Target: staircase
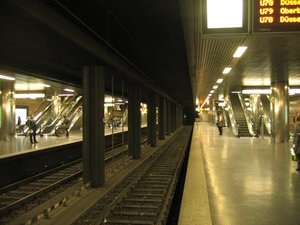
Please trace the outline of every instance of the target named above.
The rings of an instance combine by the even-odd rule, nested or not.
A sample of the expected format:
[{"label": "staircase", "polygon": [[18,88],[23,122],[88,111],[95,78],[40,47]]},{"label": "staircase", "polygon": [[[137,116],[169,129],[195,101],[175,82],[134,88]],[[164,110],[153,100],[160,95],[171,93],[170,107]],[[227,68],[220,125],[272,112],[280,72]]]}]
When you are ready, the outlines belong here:
[{"label": "staircase", "polygon": [[232,109],[234,114],[235,120],[239,128],[239,136],[242,137],[249,137],[253,136],[249,133],[249,131],[244,113],[239,98],[238,94],[234,93],[232,93],[229,95],[232,107]]}]

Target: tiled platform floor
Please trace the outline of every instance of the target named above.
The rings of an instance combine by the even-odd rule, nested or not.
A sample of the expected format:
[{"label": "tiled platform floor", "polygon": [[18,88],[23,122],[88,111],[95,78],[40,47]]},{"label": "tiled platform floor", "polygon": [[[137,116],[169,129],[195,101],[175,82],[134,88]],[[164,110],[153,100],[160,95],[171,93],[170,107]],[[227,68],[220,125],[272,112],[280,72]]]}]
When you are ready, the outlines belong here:
[{"label": "tiled platform floor", "polygon": [[291,161],[289,149],[292,143],[275,143],[269,137],[261,138],[237,138],[232,135],[230,128],[224,128],[222,136],[218,135],[216,126],[203,122],[197,122],[194,127],[193,140],[188,167],[187,178],[180,216],[180,225],[190,224],[237,225],[295,225],[300,224],[300,173],[295,171],[297,162]]},{"label": "tiled platform floor", "polygon": [[[69,137],[63,136],[58,137],[54,136],[45,136],[41,137],[38,135],[36,136],[39,143],[35,144],[31,144],[29,136],[25,137],[26,136],[18,136],[14,137],[11,141],[0,141],[0,159],[3,158],[15,155],[20,154],[26,153],[32,151],[37,151],[45,149],[52,147],[80,141],[82,141],[82,131],[79,130],[75,131],[72,130]],[[111,129],[106,127],[105,130],[105,135],[109,135],[113,133]],[[115,133],[123,132],[121,128],[118,128],[113,130],[114,134]],[[127,126],[124,130],[125,131],[127,130]]]}]

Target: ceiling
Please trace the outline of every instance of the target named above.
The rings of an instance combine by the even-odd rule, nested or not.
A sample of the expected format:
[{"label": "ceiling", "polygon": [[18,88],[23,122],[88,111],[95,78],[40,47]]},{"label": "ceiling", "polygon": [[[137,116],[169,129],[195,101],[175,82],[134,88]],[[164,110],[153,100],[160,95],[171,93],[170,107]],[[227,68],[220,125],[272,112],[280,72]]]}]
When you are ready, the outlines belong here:
[{"label": "ceiling", "polygon": [[[183,18],[183,24],[187,49],[188,60],[194,99],[198,98],[202,103],[208,95],[219,78],[224,78],[223,82],[214,93],[213,98],[218,98],[220,94],[228,93],[228,91],[237,91],[247,86],[266,87],[270,88],[271,82],[288,82],[291,86],[300,85],[300,33],[254,33],[248,28],[247,34],[224,34],[208,35],[202,34],[201,28],[202,24],[202,16],[200,8],[200,1],[186,0],[181,0],[181,7]],[[241,58],[233,58],[233,54],[239,46],[248,46],[247,50]],[[232,67],[231,72],[227,75],[222,74],[224,67]]]},{"label": "ceiling", "polygon": [[[251,28],[247,34],[232,34],[202,35],[201,25],[202,19],[200,0],[157,0],[147,1],[133,0],[129,1],[107,0],[90,0],[85,2],[78,0],[56,0],[48,3],[63,15],[70,18],[81,27],[87,28],[89,33],[101,38],[103,42],[112,47],[129,62],[134,65],[152,82],[163,90],[184,107],[186,112],[194,112],[195,99],[199,99],[201,104],[210,92],[220,77],[225,79],[212,96],[217,99],[219,94],[223,94],[229,91],[240,90],[246,86],[265,86],[269,87],[271,82],[285,82],[289,80],[290,85],[300,85],[300,33],[253,34]],[[76,84],[80,85],[81,70],[82,66],[97,63],[99,58],[91,54],[82,46],[68,38],[64,37],[64,33],[56,30],[48,24],[38,23],[35,18],[24,14],[21,10],[10,13],[10,8],[2,7],[0,25],[1,23],[0,42],[4,53],[0,54],[0,65],[24,65],[24,68],[35,68],[35,73],[44,74],[52,73],[50,77],[59,79],[60,74],[64,74],[69,78],[68,82],[73,83],[76,76]],[[231,57],[239,45],[244,45],[249,48],[241,58],[236,59]],[[232,71],[227,75],[222,75],[222,70],[228,66],[232,66]],[[22,8],[18,1],[14,0],[14,6]],[[29,62],[29,58],[33,58],[35,62]],[[45,73],[44,68],[49,69]]]},{"label": "ceiling", "polygon": [[[202,103],[214,86],[219,78],[224,78],[223,82],[214,93],[213,97],[217,99],[219,94],[223,94],[229,91],[236,91],[248,86],[265,87],[270,87],[271,82],[284,82],[288,81],[291,86],[300,85],[300,33],[259,33],[253,34],[250,28],[248,34],[236,34],[202,35],[201,27],[202,19],[200,0],[167,0],[141,1],[135,0],[128,2],[122,2],[115,0],[105,0],[106,5],[120,21],[141,48],[145,58],[144,69],[147,75],[155,80],[173,96],[177,98],[183,105],[190,107],[195,104],[196,97]],[[232,57],[237,47],[242,45],[248,47],[243,56],[237,59]],[[227,76],[222,74],[223,69],[229,66],[233,68]]]}]

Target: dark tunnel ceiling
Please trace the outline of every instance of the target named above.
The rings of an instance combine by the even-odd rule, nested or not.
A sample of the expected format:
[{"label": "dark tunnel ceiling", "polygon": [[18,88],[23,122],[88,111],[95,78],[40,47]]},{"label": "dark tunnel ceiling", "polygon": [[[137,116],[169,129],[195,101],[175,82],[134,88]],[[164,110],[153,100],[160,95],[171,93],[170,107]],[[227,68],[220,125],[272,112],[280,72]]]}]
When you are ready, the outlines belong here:
[{"label": "dark tunnel ceiling", "polygon": [[[89,4],[82,5],[82,1],[72,1],[60,0],[59,2],[63,4],[74,13],[82,19],[94,30],[101,34],[104,39],[127,57],[129,52],[128,59],[132,62],[171,96],[175,99],[188,110],[194,110],[191,83],[189,77],[187,60],[179,7],[178,2],[171,0],[140,1],[136,0],[130,1],[118,1],[114,0],[104,1],[89,1]],[[109,16],[107,16],[107,11],[103,10],[103,3],[109,10]],[[137,55],[134,59],[130,58],[130,53]],[[120,51],[118,46],[122,46]],[[126,53],[122,52],[124,48]]]},{"label": "dark tunnel ceiling", "polygon": [[[216,91],[213,97],[217,98],[219,94],[234,90],[241,90],[243,86],[270,86],[272,73],[272,80],[276,82],[282,82],[284,78],[283,74],[287,74],[291,86],[300,85],[300,33],[282,33],[260,34],[234,34],[210,36],[201,35],[201,13],[199,0],[182,0],[178,1],[166,0],[140,1],[136,0],[128,1],[107,0],[101,1],[90,1],[82,6],[82,1],[75,1],[59,0],[78,15],[86,20],[92,28],[102,34],[105,40],[127,57],[168,93],[187,109],[193,110],[194,100],[197,98],[203,101],[209,93],[218,78],[223,77],[224,81]],[[239,44],[248,46],[246,53],[239,59],[234,61],[232,56]],[[226,76],[221,75],[225,66],[233,66],[231,73]]]}]

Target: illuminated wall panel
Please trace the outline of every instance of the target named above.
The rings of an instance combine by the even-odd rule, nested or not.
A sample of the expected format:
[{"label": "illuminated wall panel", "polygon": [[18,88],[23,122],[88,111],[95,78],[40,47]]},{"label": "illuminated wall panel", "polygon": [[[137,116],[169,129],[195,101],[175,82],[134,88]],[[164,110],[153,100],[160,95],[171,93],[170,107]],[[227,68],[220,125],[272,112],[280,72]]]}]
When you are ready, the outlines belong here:
[{"label": "illuminated wall panel", "polygon": [[254,0],[253,11],[253,31],[256,32],[300,32],[300,0]]},{"label": "illuminated wall panel", "polygon": [[248,1],[246,0],[202,0],[202,34],[212,34],[235,33],[248,33]]}]

